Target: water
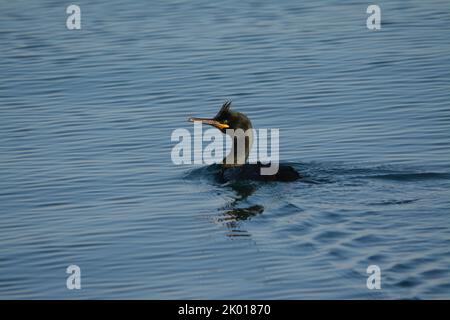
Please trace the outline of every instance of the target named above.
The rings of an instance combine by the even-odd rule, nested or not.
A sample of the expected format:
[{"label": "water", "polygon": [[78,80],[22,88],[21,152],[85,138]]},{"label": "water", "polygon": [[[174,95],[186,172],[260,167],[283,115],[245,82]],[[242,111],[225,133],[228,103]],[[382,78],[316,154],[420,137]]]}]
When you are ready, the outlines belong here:
[{"label": "water", "polygon": [[[449,164],[450,146],[450,9],[447,1],[377,1],[382,10],[382,31],[374,32],[366,29],[367,2],[232,1],[212,3],[208,1],[81,1],[82,31],[68,31],[65,26],[65,5],[57,1],[1,1],[0,31],[0,298],[167,298],[345,299],[450,298],[450,168]],[[250,183],[238,185],[219,185],[207,166],[175,166],[170,160],[172,130],[182,127],[192,130],[188,116],[213,116],[226,98],[234,99],[234,108],[247,114],[256,128],[280,128],[280,156],[308,178],[294,183]],[[66,290],[66,268],[71,264],[79,265],[82,273],[82,290]],[[366,289],[367,268],[371,264],[380,266],[382,290]]]}]

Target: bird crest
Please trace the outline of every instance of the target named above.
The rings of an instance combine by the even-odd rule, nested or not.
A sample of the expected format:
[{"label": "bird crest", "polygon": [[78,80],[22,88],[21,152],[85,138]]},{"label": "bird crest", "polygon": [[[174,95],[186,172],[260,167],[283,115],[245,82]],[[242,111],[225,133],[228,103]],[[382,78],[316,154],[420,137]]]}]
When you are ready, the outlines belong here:
[{"label": "bird crest", "polygon": [[231,106],[232,101],[231,100],[227,100],[222,106],[218,113],[217,114],[215,118],[219,118],[229,111],[229,110]]}]

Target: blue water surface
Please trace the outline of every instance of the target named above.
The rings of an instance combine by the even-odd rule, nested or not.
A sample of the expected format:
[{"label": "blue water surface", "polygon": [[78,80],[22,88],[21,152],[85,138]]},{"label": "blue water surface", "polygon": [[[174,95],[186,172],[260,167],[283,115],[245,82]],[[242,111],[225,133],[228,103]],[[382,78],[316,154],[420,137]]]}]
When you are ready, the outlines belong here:
[{"label": "blue water surface", "polygon": [[[377,1],[381,9],[381,31],[366,29],[366,1],[161,1],[79,0],[82,30],[66,29],[66,2],[21,0],[0,2],[0,299],[136,298],[141,299],[450,299],[450,7],[447,0]],[[292,183],[219,184],[207,166],[175,166],[171,160],[171,132],[177,128],[192,129],[188,116],[213,116],[225,99],[232,99],[234,108],[248,115],[256,128],[280,128],[280,156],[308,178]],[[73,263],[81,268],[81,290],[66,289],[66,268]],[[366,288],[368,265],[378,265],[381,270],[381,291]]]}]

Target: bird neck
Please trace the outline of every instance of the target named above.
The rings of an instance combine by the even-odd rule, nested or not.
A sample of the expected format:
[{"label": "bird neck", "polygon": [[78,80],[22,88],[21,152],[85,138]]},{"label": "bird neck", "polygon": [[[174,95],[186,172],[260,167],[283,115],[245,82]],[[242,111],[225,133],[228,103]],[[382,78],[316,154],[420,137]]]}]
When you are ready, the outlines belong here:
[{"label": "bird neck", "polygon": [[245,164],[249,156],[253,143],[253,130],[251,126],[247,128],[240,128],[235,130],[231,133],[227,132],[227,133],[231,138],[232,144],[230,152],[223,160],[223,167],[233,167],[240,166]]}]

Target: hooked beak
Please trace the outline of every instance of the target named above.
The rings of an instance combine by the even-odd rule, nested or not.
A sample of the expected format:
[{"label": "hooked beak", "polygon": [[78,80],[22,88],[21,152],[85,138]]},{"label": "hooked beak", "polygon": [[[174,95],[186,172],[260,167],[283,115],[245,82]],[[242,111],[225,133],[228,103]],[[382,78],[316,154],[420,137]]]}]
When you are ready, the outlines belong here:
[{"label": "hooked beak", "polygon": [[206,124],[211,125],[219,129],[220,130],[224,129],[229,128],[229,125],[225,124],[213,119],[191,117],[187,120],[191,122],[195,122],[197,121]]}]

